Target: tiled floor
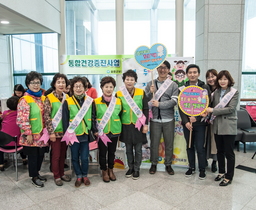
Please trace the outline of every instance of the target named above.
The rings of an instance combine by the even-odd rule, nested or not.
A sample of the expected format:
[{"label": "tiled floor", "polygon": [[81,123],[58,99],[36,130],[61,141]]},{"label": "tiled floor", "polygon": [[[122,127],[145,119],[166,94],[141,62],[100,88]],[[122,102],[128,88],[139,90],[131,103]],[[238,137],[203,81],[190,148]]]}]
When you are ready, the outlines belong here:
[{"label": "tiled floor", "polygon": [[[176,210],[183,209],[192,209],[203,210],[212,209],[216,210],[220,209],[227,210],[231,209],[240,210],[238,209],[249,210],[256,209],[256,174],[242,170],[236,169],[233,184],[226,187],[219,187],[217,182],[213,181],[217,173],[212,173],[208,167],[206,180],[198,180],[198,172],[192,178],[185,178],[184,174],[187,168],[174,166],[175,175],[171,176],[164,172],[158,172],[154,175],[150,175],[147,169],[141,169],[141,176],[139,180],[133,180],[124,177],[125,170],[115,170],[117,177],[117,181],[108,183],[104,183],[98,174],[90,175],[91,186],[87,187],[83,185],[79,188],[74,187],[75,177],[70,183],[66,183],[61,187],[57,187],[54,183],[52,175],[49,171],[49,163],[44,162],[42,168],[41,174],[48,178],[44,188],[36,188],[31,184],[27,169],[20,165],[19,168],[19,181],[15,182],[15,172],[13,167],[8,168],[5,172],[0,172],[0,209],[7,210],[30,209],[28,210],[47,209],[58,209],[62,210],[69,209],[102,209],[106,210],[145,209],[172,209]],[[256,157],[252,161],[251,157],[256,150],[256,143],[248,146],[247,153],[240,152],[236,152],[236,165],[244,165],[249,167],[256,168]],[[66,172],[70,174],[71,170]]]}]

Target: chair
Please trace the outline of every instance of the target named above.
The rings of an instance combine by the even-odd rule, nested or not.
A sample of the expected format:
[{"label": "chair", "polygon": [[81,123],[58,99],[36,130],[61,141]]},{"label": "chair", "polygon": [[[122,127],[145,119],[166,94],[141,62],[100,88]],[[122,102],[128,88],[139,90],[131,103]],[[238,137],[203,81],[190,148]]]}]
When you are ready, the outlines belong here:
[{"label": "chair", "polygon": [[89,156],[90,160],[88,161],[90,161],[89,165],[92,166],[96,166],[97,168],[97,173],[94,174],[102,174],[100,173],[99,164],[99,158],[98,143],[97,141],[93,141],[89,143],[89,147],[90,155],[89,154],[90,158]]},{"label": "chair", "polygon": [[[22,147],[18,147],[17,144],[18,144],[17,141],[18,141],[17,136],[13,137],[8,134],[1,131],[0,132],[0,151],[6,153],[13,153],[15,161],[15,165],[16,175],[16,181],[18,181],[18,172],[17,165],[18,165],[17,154],[24,148]],[[15,148],[13,149],[8,149],[2,147],[12,142],[16,143],[15,144]]]},{"label": "chair", "polygon": [[236,141],[239,141],[243,143],[244,145],[244,153],[246,153],[246,142],[256,142],[256,127],[252,127],[250,117],[246,110],[239,110],[237,111],[238,121],[237,125],[238,129],[238,133],[236,137]]}]

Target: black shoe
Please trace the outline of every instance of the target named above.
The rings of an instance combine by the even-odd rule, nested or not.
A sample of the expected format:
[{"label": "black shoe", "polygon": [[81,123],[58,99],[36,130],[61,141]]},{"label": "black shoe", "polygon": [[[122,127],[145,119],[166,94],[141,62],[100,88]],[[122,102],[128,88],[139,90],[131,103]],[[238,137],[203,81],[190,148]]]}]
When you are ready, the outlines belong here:
[{"label": "black shoe", "polygon": [[23,160],[22,161],[24,166],[26,166],[28,163],[27,159]]},{"label": "black shoe", "polygon": [[200,180],[204,180],[206,176],[205,171],[203,170],[201,170],[199,174],[199,178]]},{"label": "black shoe", "polygon": [[139,179],[140,173],[139,175],[139,171],[134,171],[132,179],[136,180]]},{"label": "black shoe", "polygon": [[129,178],[133,175],[134,169],[130,169],[126,172],[125,176],[128,178]]},{"label": "black shoe", "polygon": [[195,169],[193,168],[189,168],[187,172],[185,174],[186,177],[190,177],[191,175],[195,173]]},{"label": "black shoe", "polygon": [[149,168],[149,173],[151,174],[155,174],[157,169],[157,165],[153,165],[152,163],[150,170]]},{"label": "black shoe", "polygon": [[219,186],[226,186],[232,183],[232,180],[224,179],[223,178],[222,182],[220,182]]},{"label": "black shoe", "polygon": [[224,178],[225,178],[225,174],[220,175],[222,174],[218,174],[218,176],[213,180],[218,181],[219,181]]},{"label": "black shoe", "polygon": [[39,175],[37,176],[40,181],[42,182],[46,182],[48,180],[43,176]]},{"label": "black shoe", "polygon": [[33,179],[32,177],[32,184],[37,187],[40,188],[44,187],[44,185],[38,177],[34,177]]},{"label": "black shoe", "polygon": [[171,166],[172,165],[168,165],[167,167],[166,165],[166,170],[169,175],[174,175],[174,171]]},{"label": "black shoe", "polygon": [[211,170],[214,174],[217,170],[216,161],[213,161],[211,166]]},{"label": "black shoe", "polygon": [[64,167],[65,168],[69,168],[69,164],[68,166],[65,162]]}]

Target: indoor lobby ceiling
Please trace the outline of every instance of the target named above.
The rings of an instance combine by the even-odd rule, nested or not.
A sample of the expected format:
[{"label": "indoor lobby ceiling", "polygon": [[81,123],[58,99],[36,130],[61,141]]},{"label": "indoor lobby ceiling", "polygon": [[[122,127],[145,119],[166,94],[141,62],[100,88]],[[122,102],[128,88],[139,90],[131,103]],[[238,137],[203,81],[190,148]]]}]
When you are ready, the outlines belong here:
[{"label": "indoor lobby ceiling", "polygon": [[0,34],[8,35],[13,34],[17,34],[42,33],[46,33],[51,32],[53,31],[49,29],[25,17],[21,15],[16,12],[11,10],[0,4],[0,22],[2,21],[9,21],[9,24],[2,24],[0,23]]}]

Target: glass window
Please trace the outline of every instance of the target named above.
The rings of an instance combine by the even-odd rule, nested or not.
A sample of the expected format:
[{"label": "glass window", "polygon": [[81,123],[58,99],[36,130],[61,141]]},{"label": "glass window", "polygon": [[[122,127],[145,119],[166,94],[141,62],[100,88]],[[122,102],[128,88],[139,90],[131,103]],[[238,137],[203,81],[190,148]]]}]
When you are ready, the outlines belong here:
[{"label": "glass window", "polygon": [[157,37],[158,35],[157,42],[164,44],[167,49],[167,53],[170,54],[175,54],[175,30],[176,32],[175,25],[175,0],[169,0],[167,1],[163,0],[159,2],[157,13],[158,13],[158,27],[157,31],[158,31]]},{"label": "glass window", "polygon": [[196,0],[191,0],[189,1],[184,1],[184,37],[184,43],[183,48],[184,48],[183,52],[183,56],[186,57],[195,56],[195,41],[196,39],[195,34],[195,30],[196,26],[195,25],[196,23],[195,18]]},{"label": "glass window", "polygon": [[[96,0],[94,1],[66,1],[66,23],[67,35],[66,33],[67,53],[69,55],[116,55],[116,45],[115,10],[115,0]],[[100,85],[100,81],[102,77],[107,75],[78,75],[81,76],[86,76],[89,80],[93,87],[97,89],[98,94],[101,93]],[[77,75],[68,75],[68,78],[72,78]]]},{"label": "glass window", "polygon": [[255,14],[256,6],[256,1],[252,0],[246,0],[245,3],[245,8],[244,29],[244,43],[243,64],[242,74],[241,89],[241,98],[256,98],[256,66],[255,59],[256,39],[255,41],[256,33],[255,29],[256,21],[256,12]]},{"label": "glass window", "polygon": [[31,71],[35,71],[39,72],[43,75],[44,81],[42,87],[47,90],[50,86],[50,83],[52,79],[54,74],[59,71],[58,64],[58,37],[56,33],[51,33],[47,34],[40,34],[18,35],[13,35],[12,38],[13,65],[14,67],[13,71],[14,75],[14,84],[22,84],[25,88],[25,79],[26,73],[29,73]]},{"label": "glass window", "polygon": [[149,47],[155,43],[161,43],[165,45],[169,54],[173,54],[175,51],[175,0],[160,0],[159,2],[155,1],[147,0],[141,1],[127,0],[125,4],[124,31],[124,48],[125,54],[131,54],[133,55],[135,51],[139,46],[144,45],[149,46]]},{"label": "glass window", "polygon": [[[124,54],[133,55],[135,51],[138,47],[142,45],[151,46],[150,41],[150,8],[144,9],[137,9],[136,4],[134,4],[134,7],[126,7],[125,5],[124,16]],[[127,1],[128,5],[129,1]]]}]

